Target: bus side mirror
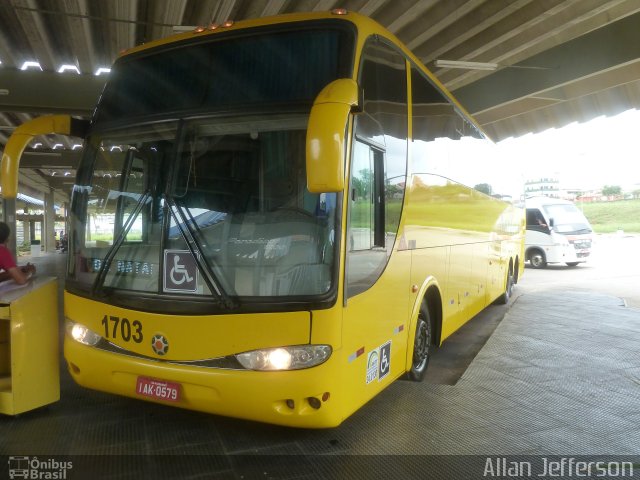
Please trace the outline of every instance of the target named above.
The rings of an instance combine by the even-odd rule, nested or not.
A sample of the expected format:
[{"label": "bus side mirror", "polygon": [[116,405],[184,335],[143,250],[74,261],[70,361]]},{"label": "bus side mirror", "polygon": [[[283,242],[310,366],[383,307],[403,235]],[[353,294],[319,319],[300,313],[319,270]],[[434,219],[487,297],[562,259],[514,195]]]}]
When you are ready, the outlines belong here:
[{"label": "bus side mirror", "polygon": [[317,96],[312,107],[307,130],[306,147],[306,158],[307,188],[312,193],[339,192],[344,189],[345,179],[345,166],[346,138],[349,116],[353,108],[362,105],[359,88],[356,82],[350,79],[338,79],[327,85]]},{"label": "bus side mirror", "polygon": [[20,158],[27,145],[32,141],[35,136],[49,134],[57,134],[84,137],[88,129],[89,121],[72,118],[70,115],[50,115],[35,118],[17,127],[5,145],[0,168],[2,195],[6,198],[16,198],[18,186],[18,173]]},{"label": "bus side mirror", "polygon": [[552,228],[554,227],[554,223],[555,223],[553,218],[550,218],[549,221],[549,227]]}]

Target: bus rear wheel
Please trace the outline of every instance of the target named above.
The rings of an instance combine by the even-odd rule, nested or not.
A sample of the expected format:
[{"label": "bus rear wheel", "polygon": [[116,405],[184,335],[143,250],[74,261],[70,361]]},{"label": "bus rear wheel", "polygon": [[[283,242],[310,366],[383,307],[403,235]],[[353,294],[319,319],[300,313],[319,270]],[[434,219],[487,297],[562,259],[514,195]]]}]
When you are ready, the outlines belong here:
[{"label": "bus rear wheel", "polygon": [[420,309],[416,326],[413,354],[413,359],[411,368],[407,374],[407,379],[418,382],[423,380],[425,375],[432,352],[433,334],[433,325],[426,303]]},{"label": "bus rear wheel", "polygon": [[532,267],[538,269],[545,268],[547,265],[546,258],[544,254],[541,250],[532,250],[529,254],[529,260]]},{"label": "bus rear wheel", "polygon": [[505,283],[505,290],[503,294],[498,298],[498,303],[504,305],[508,304],[513,292],[514,284],[515,286],[515,281],[512,269],[509,267]]}]

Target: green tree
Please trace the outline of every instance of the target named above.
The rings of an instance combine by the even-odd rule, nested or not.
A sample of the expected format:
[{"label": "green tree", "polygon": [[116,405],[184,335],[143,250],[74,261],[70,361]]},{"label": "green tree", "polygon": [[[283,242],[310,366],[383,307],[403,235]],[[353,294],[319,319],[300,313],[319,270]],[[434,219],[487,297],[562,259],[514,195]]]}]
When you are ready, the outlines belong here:
[{"label": "green tree", "polygon": [[486,183],[482,183],[474,186],[474,189],[483,193],[490,195],[492,194],[492,186]]},{"label": "green tree", "polygon": [[620,195],[621,193],[621,186],[605,185],[602,190],[602,194],[607,196],[612,195]]},{"label": "green tree", "polygon": [[371,170],[367,169],[363,169],[358,172],[361,175],[357,176],[355,174],[352,180],[352,184],[355,190],[356,197],[360,199],[369,198],[373,179]]}]

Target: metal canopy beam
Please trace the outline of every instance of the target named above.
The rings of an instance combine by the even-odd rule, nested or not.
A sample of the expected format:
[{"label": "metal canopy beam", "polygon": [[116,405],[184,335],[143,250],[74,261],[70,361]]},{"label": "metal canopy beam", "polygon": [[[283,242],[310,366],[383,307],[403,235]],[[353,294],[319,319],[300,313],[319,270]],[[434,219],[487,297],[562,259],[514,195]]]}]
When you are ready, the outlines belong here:
[{"label": "metal canopy beam", "polygon": [[511,67],[504,68],[473,83],[455,90],[454,94],[470,113],[479,113],[535,94],[551,88],[561,86],[622,65],[640,59],[640,13],[636,13],[606,26],[536,55]]},{"label": "metal canopy beam", "polygon": [[48,152],[41,152],[29,151],[22,154],[20,162],[20,168],[55,169],[65,169],[72,170],[77,168],[82,153],[78,151],[68,151],[62,150],[57,152],[52,151]]},{"label": "metal canopy beam", "polygon": [[29,70],[23,71],[15,69],[4,69],[0,78],[0,89],[9,91],[0,96],[0,111],[28,112],[41,114],[48,113],[64,113],[87,116],[91,114],[103,89],[106,80],[106,76],[84,75],[79,75],[72,73],[63,73]]}]

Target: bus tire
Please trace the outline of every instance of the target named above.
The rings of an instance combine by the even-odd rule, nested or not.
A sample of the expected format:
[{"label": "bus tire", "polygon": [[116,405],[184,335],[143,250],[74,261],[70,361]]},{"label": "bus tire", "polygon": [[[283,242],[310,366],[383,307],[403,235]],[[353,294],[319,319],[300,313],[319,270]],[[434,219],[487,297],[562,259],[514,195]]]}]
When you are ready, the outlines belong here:
[{"label": "bus tire", "polygon": [[433,322],[429,313],[426,303],[422,303],[416,324],[416,329],[415,336],[411,369],[407,372],[406,377],[409,380],[418,382],[422,381],[425,375],[432,352],[433,339],[434,335]]},{"label": "bus tire", "polygon": [[512,269],[509,266],[509,268],[505,282],[505,290],[503,294],[498,298],[498,304],[504,305],[508,304],[513,292],[514,284],[515,286],[515,281]]},{"label": "bus tire", "polygon": [[547,264],[545,255],[543,251],[538,249],[530,250],[529,256],[529,260],[530,264],[533,268],[539,269],[546,268]]}]

